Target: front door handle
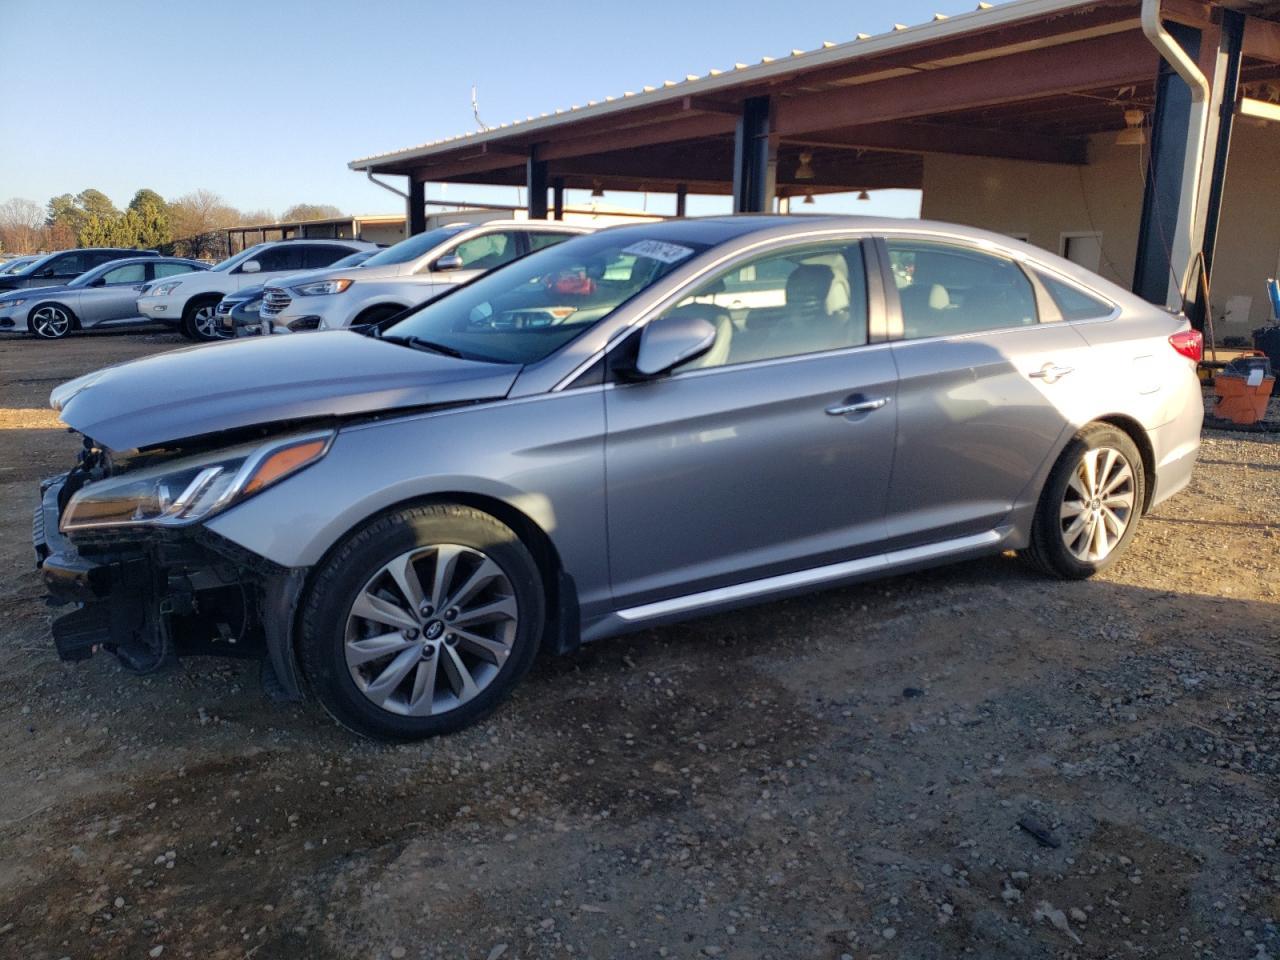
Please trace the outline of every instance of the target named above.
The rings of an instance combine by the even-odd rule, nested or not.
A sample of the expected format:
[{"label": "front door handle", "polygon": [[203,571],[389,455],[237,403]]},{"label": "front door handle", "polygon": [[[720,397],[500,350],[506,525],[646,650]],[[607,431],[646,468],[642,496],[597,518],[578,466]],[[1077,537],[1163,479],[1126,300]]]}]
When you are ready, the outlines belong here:
[{"label": "front door handle", "polygon": [[1038,370],[1030,372],[1028,376],[1034,379],[1041,379],[1048,383],[1053,383],[1074,371],[1073,367],[1060,365],[1052,363],[1046,363]]},{"label": "front door handle", "polygon": [[869,412],[880,409],[889,403],[889,398],[885,397],[868,398],[860,397],[856,398],[850,398],[845,402],[827,407],[825,411],[830,416],[843,416],[848,414]]}]

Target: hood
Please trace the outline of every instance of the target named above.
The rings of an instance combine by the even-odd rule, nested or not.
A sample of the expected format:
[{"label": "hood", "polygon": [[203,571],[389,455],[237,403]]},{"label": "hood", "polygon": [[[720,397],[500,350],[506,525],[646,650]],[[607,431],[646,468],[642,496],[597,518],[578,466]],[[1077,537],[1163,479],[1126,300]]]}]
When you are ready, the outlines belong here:
[{"label": "hood", "polygon": [[388,343],[343,330],[302,336],[249,338],[180,349],[100,370],[60,385],[49,398],[63,422],[111,450],[129,450],[238,428],[324,416],[342,416],[430,405],[502,398],[509,390],[521,366],[462,360]]},{"label": "hood", "polygon": [[[0,284],[0,302],[18,299],[27,299],[33,296],[40,296],[69,289],[75,289],[64,284],[58,285],[19,287],[15,289],[6,289]],[[22,278],[15,276],[14,281]],[[0,278],[1,281],[7,278]]]},{"label": "hood", "polygon": [[260,284],[252,286],[243,287],[236,291],[225,295],[222,299],[229,303],[236,303],[261,298],[265,291],[265,284]]}]

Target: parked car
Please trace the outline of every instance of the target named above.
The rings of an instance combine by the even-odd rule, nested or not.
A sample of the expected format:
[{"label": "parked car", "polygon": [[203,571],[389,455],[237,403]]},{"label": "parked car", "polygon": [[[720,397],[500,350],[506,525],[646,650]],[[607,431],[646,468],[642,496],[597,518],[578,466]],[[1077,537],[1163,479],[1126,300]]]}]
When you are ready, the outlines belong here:
[{"label": "parked car", "polygon": [[196,340],[219,339],[216,304],[225,295],[266,280],[329,266],[341,258],[358,251],[379,249],[375,244],[357,240],[297,239],[258,244],[226,259],[199,275],[154,284],[139,297],[137,306],[140,313],[152,319],[177,327],[184,336]]},{"label": "parked car", "polygon": [[124,258],[149,257],[159,256],[157,251],[120,248],[82,248],[73,250],[60,251],[44,255],[15,272],[0,276],[0,290],[11,290],[31,287],[64,285],[86,272],[111,261]]},{"label": "parked car", "polygon": [[[85,605],[54,620],[53,639],[63,659],[83,658],[100,645],[142,670],[190,649],[262,656],[290,694],[309,689],[344,726],[377,738],[411,739],[460,729],[503,701],[541,648],[557,651],[643,627],[837,584],[1015,549],[1056,577],[1089,578],[1122,555],[1142,514],[1188,484],[1197,453],[1203,409],[1196,369],[1202,339],[1185,321],[1066,260],[994,233],[936,223],[877,218],[752,216],[669,221],[611,228],[535,253],[426,304],[373,337],[353,333],[237,341],[216,350],[176,351],[105,369],[57,387],[50,402],[86,440],[80,463],[44,485],[35,546],[52,597]],[[732,295],[771,276],[780,305],[738,309]]]},{"label": "parked car", "polygon": [[60,339],[72,331],[97,327],[118,326],[151,322],[138,314],[136,303],[139,292],[147,282],[207,269],[205,265],[193,260],[167,257],[136,257],[113,260],[82,274],[66,285],[30,288],[0,294],[0,332],[30,332],[41,339]]},{"label": "parked car", "polygon": [[543,221],[492,221],[481,224],[453,224],[410,237],[374,255],[364,263],[358,276],[341,269],[308,276],[305,282],[268,281],[261,317],[271,322],[275,334],[321,329],[337,329],[378,322],[522,256],[592,230],[589,226]]},{"label": "parked car", "polygon": [[0,263],[0,277],[18,272],[28,265],[40,259],[41,255],[26,255],[13,257]]},{"label": "parked car", "polygon": [[[272,332],[272,323],[260,315],[265,285],[251,286],[229,295],[219,302],[216,312],[219,320],[219,329],[222,336],[233,337],[254,336]],[[363,250],[343,258],[331,265],[330,269],[354,270],[378,252],[377,250]],[[292,286],[318,275],[324,271],[312,271],[275,282]]]}]

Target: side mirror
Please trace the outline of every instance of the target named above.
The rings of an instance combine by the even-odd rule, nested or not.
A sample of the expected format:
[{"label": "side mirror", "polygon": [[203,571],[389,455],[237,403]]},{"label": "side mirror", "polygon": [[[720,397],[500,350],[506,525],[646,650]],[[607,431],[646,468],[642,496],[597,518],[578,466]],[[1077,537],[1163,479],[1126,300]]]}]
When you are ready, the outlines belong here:
[{"label": "side mirror", "polygon": [[253,274],[261,271],[261,266],[259,262],[255,260],[249,260],[242,264],[240,268],[240,272],[247,274]]},{"label": "side mirror", "polygon": [[635,379],[650,379],[667,373],[677,366],[707,352],[716,341],[717,327],[705,317],[696,315],[666,315],[650,321],[642,332],[631,374]]},{"label": "side mirror", "polygon": [[433,265],[434,271],[448,271],[461,269],[464,265],[461,257],[456,254],[446,254],[437,259]]},{"label": "side mirror", "polygon": [[102,287],[106,285],[105,277],[99,277],[93,281],[89,286],[96,287]]},{"label": "side mirror", "polygon": [[38,278],[46,278],[53,277],[55,274],[54,268],[51,266],[43,269],[34,275]]}]

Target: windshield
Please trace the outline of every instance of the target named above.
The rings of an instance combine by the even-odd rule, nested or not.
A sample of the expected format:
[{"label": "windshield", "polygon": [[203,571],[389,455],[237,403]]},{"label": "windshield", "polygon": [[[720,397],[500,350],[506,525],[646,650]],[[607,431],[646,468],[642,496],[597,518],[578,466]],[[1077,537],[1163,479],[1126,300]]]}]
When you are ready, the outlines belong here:
[{"label": "windshield", "polygon": [[545,358],[697,253],[708,248],[706,244],[668,242],[659,223],[650,230],[628,228],[575,238],[520,259],[421,307],[385,331],[386,337],[415,338],[426,348],[439,347],[469,359],[526,364]]},{"label": "windshield", "polygon": [[469,224],[455,224],[415,235],[373,255],[363,264],[369,267],[405,263],[416,259],[456,234],[468,228]]},{"label": "windshield", "polygon": [[20,257],[6,263],[0,265],[0,276],[11,275],[19,272],[27,266],[34,262],[38,258],[27,256],[29,257]]},{"label": "windshield", "polygon": [[259,243],[242,251],[235,255],[227,258],[210,268],[211,271],[227,272],[239,264],[251,258],[268,245],[264,243]]}]

